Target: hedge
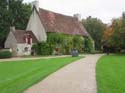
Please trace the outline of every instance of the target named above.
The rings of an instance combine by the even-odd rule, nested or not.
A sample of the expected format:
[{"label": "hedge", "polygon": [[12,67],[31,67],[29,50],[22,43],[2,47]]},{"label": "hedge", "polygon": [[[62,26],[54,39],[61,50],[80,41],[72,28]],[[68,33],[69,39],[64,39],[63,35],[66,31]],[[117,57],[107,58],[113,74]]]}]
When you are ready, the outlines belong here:
[{"label": "hedge", "polygon": [[12,53],[9,51],[0,51],[0,59],[7,58],[11,58],[12,57]]}]

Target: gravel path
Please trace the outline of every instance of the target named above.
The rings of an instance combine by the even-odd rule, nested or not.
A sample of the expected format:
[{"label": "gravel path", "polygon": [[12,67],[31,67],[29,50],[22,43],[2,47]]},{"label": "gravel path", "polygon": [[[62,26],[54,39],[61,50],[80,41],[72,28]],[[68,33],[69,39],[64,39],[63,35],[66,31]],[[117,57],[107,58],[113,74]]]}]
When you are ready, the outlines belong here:
[{"label": "gravel path", "polygon": [[15,61],[28,60],[33,60],[42,59],[55,58],[66,57],[70,57],[70,55],[64,55],[60,56],[55,56],[43,57],[28,57],[30,58],[26,57],[28,58],[21,57],[17,57],[5,59],[0,59],[0,62],[6,62],[11,61]]},{"label": "gravel path", "polygon": [[34,85],[25,91],[24,93],[97,93],[96,88],[95,70],[95,68],[97,60],[103,55],[96,54],[94,55],[86,55],[86,57],[77,61],[77,62],[72,63],[63,68],[56,72],[52,74],[48,77],[42,81]]}]

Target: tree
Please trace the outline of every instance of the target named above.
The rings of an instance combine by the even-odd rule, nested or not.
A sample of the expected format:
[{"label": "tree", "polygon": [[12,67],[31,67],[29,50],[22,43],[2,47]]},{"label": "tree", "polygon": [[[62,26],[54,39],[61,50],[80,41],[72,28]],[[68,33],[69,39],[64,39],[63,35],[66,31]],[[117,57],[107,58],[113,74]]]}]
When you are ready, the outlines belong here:
[{"label": "tree", "polygon": [[27,25],[27,23],[31,14],[31,5],[29,4],[23,3],[23,0],[9,0],[9,9],[10,15],[8,16],[10,16],[12,20],[11,21],[11,25],[13,25],[18,29],[25,29]]},{"label": "tree", "polygon": [[4,47],[4,43],[7,36],[8,35],[10,26],[14,26],[18,29],[25,29],[30,15],[31,15],[31,8],[30,4],[25,4],[24,5],[23,0],[0,0],[0,47]]},{"label": "tree", "polygon": [[82,20],[82,22],[88,32],[91,36],[95,42],[95,49],[97,50],[101,50],[101,44],[103,33],[106,27],[106,25],[100,20],[96,18],[92,18],[91,16],[89,17],[85,20]]},{"label": "tree", "polygon": [[[8,14],[9,16],[9,12],[7,10],[7,1],[5,0],[0,0],[0,47],[3,47],[3,44],[5,39],[7,35],[7,31],[10,29],[6,28],[10,26],[9,25],[10,21],[9,23],[10,20]],[[7,21],[8,21],[8,22],[7,23]]]},{"label": "tree", "polygon": [[104,32],[103,41],[104,45],[107,46],[112,47],[110,48],[115,48],[115,50],[118,50],[125,49],[125,16],[124,14],[122,18],[114,19],[111,26],[107,28],[108,29]]},{"label": "tree", "polygon": [[117,19],[113,21],[112,26],[113,31],[112,38],[111,36],[113,46],[115,46],[121,49],[124,48],[125,48],[124,46],[125,44],[125,19],[121,18],[119,19]]}]

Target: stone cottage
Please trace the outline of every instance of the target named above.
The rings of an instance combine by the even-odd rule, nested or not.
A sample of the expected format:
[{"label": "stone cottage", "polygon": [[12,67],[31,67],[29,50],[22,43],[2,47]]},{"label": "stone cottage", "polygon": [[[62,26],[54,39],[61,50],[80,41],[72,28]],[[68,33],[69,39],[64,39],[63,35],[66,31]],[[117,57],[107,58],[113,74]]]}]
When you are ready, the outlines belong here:
[{"label": "stone cottage", "polygon": [[[19,30],[21,31],[16,30],[10,31],[10,32],[7,39],[5,43],[5,48],[12,48],[13,52],[19,55],[30,55],[31,53],[31,47],[33,43],[35,43],[45,41],[47,40],[47,34],[48,32],[57,33],[61,33],[75,35],[88,36],[88,34],[84,27],[80,22],[80,15],[78,14],[73,15],[75,16],[68,16],[61,14],[50,11],[40,8],[39,7],[39,3],[38,1],[34,1],[33,4],[33,10],[31,15],[29,19],[28,25],[27,26],[26,31]],[[15,44],[12,44],[13,43]]]},{"label": "stone cottage", "polygon": [[32,50],[31,49],[31,48],[33,44],[38,42],[38,41],[35,36],[32,32],[32,31],[17,30],[16,31],[15,27],[11,27],[10,30],[10,31],[5,43],[5,48],[9,48],[12,49],[13,55],[15,56],[30,55]]}]

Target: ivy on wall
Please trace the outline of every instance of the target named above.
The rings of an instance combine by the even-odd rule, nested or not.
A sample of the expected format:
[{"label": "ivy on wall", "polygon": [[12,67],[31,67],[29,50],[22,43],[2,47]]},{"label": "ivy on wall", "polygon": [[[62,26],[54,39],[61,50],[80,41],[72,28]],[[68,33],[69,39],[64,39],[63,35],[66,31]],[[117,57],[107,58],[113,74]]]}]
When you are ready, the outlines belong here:
[{"label": "ivy on wall", "polygon": [[94,47],[94,43],[93,39],[89,36],[90,37],[86,37],[84,40],[84,51],[88,53],[93,53],[95,51]]},{"label": "ivy on wall", "polygon": [[45,42],[38,43],[34,46],[36,46],[35,48],[37,49],[35,49],[38,55],[47,55],[58,54],[56,55],[63,54],[70,54],[71,50],[74,48],[78,49],[78,50],[80,53],[83,52],[84,43],[84,39],[83,36],[75,35],[69,35],[61,33],[47,33],[47,41]]}]

